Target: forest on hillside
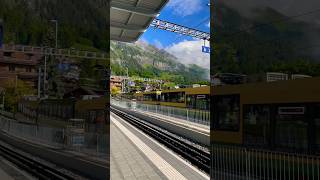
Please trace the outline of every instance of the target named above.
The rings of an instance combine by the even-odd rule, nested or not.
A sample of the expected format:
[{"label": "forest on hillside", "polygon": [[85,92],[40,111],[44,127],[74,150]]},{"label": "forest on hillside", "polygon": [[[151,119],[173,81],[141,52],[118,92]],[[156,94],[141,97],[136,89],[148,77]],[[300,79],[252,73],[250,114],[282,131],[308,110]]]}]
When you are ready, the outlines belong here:
[{"label": "forest on hillside", "polygon": [[214,74],[219,72],[240,73],[249,75],[258,74],[262,74],[266,72],[281,72],[291,74],[305,74],[313,76],[320,76],[320,63],[319,44],[314,41],[319,38],[320,30],[320,26],[316,24],[305,21],[295,18],[291,18],[272,8],[253,9],[252,12],[245,12],[251,16],[249,17],[222,2],[216,5],[214,15],[211,17],[215,25],[212,30],[214,35],[212,60],[211,63],[211,73]]},{"label": "forest on hillside", "polygon": [[4,22],[4,43],[11,43],[29,45],[54,47],[55,43],[55,24],[50,20],[58,20],[58,32],[59,47],[64,48],[71,48],[95,50],[102,50],[106,51],[109,47],[109,32],[108,28],[109,24],[109,7],[108,5],[109,1],[101,0],[67,0],[0,0],[0,17]]},{"label": "forest on hillside", "polygon": [[[103,51],[109,53],[110,44],[109,39],[109,1],[103,0],[4,0],[0,0],[0,18],[3,22],[4,36],[4,43],[8,44],[27,45],[47,47],[55,47],[56,39],[56,24],[51,20],[56,20],[58,27],[58,48],[69,48],[78,50],[99,51]],[[108,67],[109,63],[107,59],[102,61],[77,58],[59,57],[49,56],[46,63],[48,92],[44,93],[51,98],[62,98],[66,92],[78,87],[84,87],[93,88],[101,90],[106,87],[106,82],[103,70],[98,68],[97,65],[101,67]],[[20,98],[26,95],[37,95],[36,87],[39,85],[35,81],[35,87],[29,87],[21,79],[15,83],[8,79],[8,83],[0,85],[6,89],[6,94],[5,98],[6,110],[15,111],[17,107],[16,105]],[[40,69],[44,70],[44,58],[38,62],[35,68],[36,73]],[[69,70],[60,70],[63,64]],[[40,84],[41,89],[44,86]]]}]

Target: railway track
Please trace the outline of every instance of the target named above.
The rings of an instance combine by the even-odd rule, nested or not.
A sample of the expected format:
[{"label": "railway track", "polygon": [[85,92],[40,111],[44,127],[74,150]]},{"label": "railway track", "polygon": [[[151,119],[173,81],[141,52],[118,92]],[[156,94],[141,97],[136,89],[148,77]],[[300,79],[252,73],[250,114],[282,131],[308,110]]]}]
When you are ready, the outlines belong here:
[{"label": "railway track", "polygon": [[169,148],[180,155],[187,160],[192,164],[196,166],[200,169],[209,174],[210,170],[210,154],[200,149],[198,149],[185,142],[180,138],[176,138],[178,137],[170,135],[173,133],[168,133],[160,128],[158,126],[157,128],[153,125],[133,116],[118,109],[113,106],[110,107],[111,111],[112,112],[128,122],[144,132]]},{"label": "railway track", "polygon": [[9,148],[2,144],[0,144],[0,156],[4,157],[6,159],[20,168],[29,173],[36,178],[41,179],[45,179],[66,180],[71,180],[76,179],[76,178],[68,174],[61,172],[56,169],[38,161],[19,152],[15,151],[10,148]]}]

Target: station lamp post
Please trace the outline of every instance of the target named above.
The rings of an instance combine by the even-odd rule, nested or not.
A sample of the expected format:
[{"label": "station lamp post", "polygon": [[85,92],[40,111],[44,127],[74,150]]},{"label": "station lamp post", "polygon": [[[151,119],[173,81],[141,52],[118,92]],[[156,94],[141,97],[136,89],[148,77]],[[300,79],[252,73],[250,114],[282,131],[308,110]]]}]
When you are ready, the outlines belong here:
[{"label": "station lamp post", "polygon": [[1,18],[0,20],[0,50],[2,48],[3,40],[4,33],[3,32],[3,22]]},{"label": "station lamp post", "polygon": [[2,111],[4,111],[5,105],[4,107],[5,103],[5,90],[3,90],[2,95],[2,102],[1,107],[2,105]]},{"label": "station lamp post", "polygon": [[58,49],[58,21],[56,20],[51,20],[51,22],[55,23],[55,41],[56,39],[55,44],[55,48]]}]

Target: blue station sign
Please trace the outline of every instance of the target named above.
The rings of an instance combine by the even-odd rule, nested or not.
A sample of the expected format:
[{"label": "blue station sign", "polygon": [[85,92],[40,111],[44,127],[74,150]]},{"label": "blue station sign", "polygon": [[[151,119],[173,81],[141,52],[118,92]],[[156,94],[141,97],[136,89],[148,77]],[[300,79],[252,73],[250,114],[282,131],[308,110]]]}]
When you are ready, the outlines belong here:
[{"label": "blue station sign", "polygon": [[202,52],[205,53],[210,53],[210,47],[202,46]]}]

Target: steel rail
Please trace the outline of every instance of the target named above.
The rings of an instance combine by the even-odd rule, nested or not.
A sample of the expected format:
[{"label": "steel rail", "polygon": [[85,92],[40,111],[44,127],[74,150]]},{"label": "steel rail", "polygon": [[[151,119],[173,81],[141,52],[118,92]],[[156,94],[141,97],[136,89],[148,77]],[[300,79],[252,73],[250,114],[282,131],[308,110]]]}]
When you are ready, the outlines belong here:
[{"label": "steel rail", "polygon": [[75,178],[69,175],[59,171],[58,170],[54,168],[44,164],[36,160],[26,156],[9,148],[4,146],[5,145],[0,144],[0,155],[12,163],[16,165],[20,168],[29,173],[35,177],[39,179],[46,179],[67,180],[71,180],[75,179]]}]

